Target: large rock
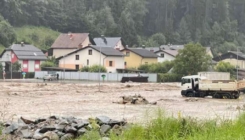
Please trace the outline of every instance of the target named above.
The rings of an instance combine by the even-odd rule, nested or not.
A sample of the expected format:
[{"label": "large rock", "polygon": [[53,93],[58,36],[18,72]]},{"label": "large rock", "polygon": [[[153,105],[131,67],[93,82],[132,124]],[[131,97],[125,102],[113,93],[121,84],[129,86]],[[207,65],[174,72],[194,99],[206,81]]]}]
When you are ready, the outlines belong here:
[{"label": "large rock", "polygon": [[14,123],[9,126],[5,128],[4,128],[2,132],[4,133],[2,134],[10,134],[14,132],[14,131],[18,129],[18,127],[19,127],[17,123]]},{"label": "large rock", "polygon": [[68,127],[65,128],[65,132],[68,133],[76,134],[77,133],[77,129],[73,127],[68,126]]},{"label": "large rock", "polygon": [[74,135],[69,133],[67,134],[66,134],[63,136],[62,136],[60,140],[70,140],[74,138]]},{"label": "large rock", "polygon": [[108,117],[106,116],[100,116],[96,118],[98,122],[100,125],[105,124],[110,124],[108,123],[112,120]]},{"label": "large rock", "polygon": [[43,134],[39,133],[40,129],[37,129],[34,133],[33,138],[36,139],[41,139],[43,136]]},{"label": "large rock", "polygon": [[101,135],[105,135],[111,128],[111,127],[112,126],[108,125],[103,124],[100,128],[100,133]]},{"label": "large rock", "polygon": [[59,140],[59,136],[54,132],[51,131],[47,132],[43,135],[44,137],[42,138],[46,138],[45,137],[49,139],[50,140]]},{"label": "large rock", "polygon": [[84,128],[82,128],[78,130],[77,133],[79,136],[80,136],[86,133],[88,131]]},{"label": "large rock", "polygon": [[56,129],[55,127],[51,126],[46,126],[42,128],[41,128],[39,132],[42,133],[46,133],[48,131],[52,131]]},{"label": "large rock", "polygon": [[22,138],[27,138],[28,139],[32,138],[34,134],[31,130],[27,129],[23,129],[21,130],[20,131],[21,135],[22,133]]}]

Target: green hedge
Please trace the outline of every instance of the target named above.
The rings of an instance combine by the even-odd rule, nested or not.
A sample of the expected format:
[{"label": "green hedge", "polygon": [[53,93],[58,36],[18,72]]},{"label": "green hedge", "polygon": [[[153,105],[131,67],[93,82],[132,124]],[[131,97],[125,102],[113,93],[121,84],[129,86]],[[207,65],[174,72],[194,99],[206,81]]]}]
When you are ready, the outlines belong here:
[{"label": "green hedge", "polygon": [[165,73],[166,74],[159,73],[157,76],[157,81],[160,82],[180,82],[181,80],[182,75],[177,74]]}]

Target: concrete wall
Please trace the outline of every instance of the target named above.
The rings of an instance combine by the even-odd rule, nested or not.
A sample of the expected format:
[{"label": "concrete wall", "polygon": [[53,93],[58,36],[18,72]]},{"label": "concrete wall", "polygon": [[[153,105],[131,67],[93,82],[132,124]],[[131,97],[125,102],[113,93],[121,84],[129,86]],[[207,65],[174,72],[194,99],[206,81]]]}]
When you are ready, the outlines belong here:
[{"label": "concrete wall", "polygon": [[[75,69],[77,64],[78,66],[79,64],[79,68],[81,68],[85,66],[99,65],[100,64],[106,67],[108,71],[112,72],[116,72],[116,69],[120,68],[120,69],[124,68],[124,58],[122,57],[114,57],[108,56],[108,57],[102,54],[101,55],[101,62],[100,59],[100,52],[97,51],[91,48],[86,48],[74,54],[73,54],[59,60],[59,67],[64,68],[68,68]],[[109,61],[113,61],[113,66],[109,66]],[[89,50],[92,50],[92,55],[89,55]],[[79,60],[76,60],[76,55],[80,56],[79,57]]]},{"label": "concrete wall", "polygon": [[[56,72],[59,74],[59,78],[61,79],[72,80],[81,80],[98,81],[100,78],[101,82],[103,80],[101,76],[102,75],[106,75],[105,80],[106,81],[111,81],[118,82],[123,78],[121,77],[136,76],[136,74],[128,73],[98,73],[80,72]],[[148,74],[140,74],[143,76],[148,76],[148,81],[151,82],[157,82],[157,74],[152,73],[154,74],[146,73]],[[39,72],[35,72],[35,78],[44,78],[42,77],[49,72],[46,71],[41,71]]]}]

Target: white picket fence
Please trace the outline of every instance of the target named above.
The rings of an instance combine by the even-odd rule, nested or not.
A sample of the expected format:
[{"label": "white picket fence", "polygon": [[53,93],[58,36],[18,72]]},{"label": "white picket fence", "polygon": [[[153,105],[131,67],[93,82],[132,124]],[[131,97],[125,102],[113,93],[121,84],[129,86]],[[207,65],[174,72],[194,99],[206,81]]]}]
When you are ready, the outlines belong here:
[{"label": "white picket fence", "polygon": [[[105,75],[105,81],[121,81],[122,77],[134,76],[138,76],[137,75],[136,73],[102,73],[98,74],[100,73],[81,72],[55,72],[59,74],[59,79],[76,80],[83,80],[96,81],[100,79],[100,80],[104,80],[103,79],[101,76],[101,75]],[[151,82],[157,82],[157,74],[145,73],[140,74],[143,76],[148,76],[148,81]],[[49,73],[46,71],[38,71],[40,72],[35,72],[35,78],[43,78],[44,75]]]}]

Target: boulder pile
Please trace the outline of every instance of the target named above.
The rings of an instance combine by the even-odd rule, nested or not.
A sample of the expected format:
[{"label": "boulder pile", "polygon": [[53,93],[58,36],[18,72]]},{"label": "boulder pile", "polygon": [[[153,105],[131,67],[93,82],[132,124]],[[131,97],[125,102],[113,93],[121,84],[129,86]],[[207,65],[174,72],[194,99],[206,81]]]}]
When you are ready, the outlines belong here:
[{"label": "boulder pile", "polygon": [[138,105],[146,104],[150,104],[155,105],[158,103],[156,102],[150,102],[145,98],[140,95],[135,95],[133,96],[121,96],[122,100],[117,102],[113,102],[113,103],[124,104],[140,104]]},{"label": "boulder pile", "polygon": [[4,125],[4,129],[2,130],[3,136],[7,139],[21,140],[25,139],[46,140],[68,140],[76,138],[84,135],[88,132],[92,130],[97,130],[104,139],[110,139],[106,137],[108,136],[111,131],[115,134],[120,135],[125,128],[127,128],[127,123],[125,120],[119,121],[108,118],[110,117],[102,116],[97,117],[94,119],[90,118],[86,120],[80,119],[78,119],[74,117],[64,117],[50,116],[49,118],[45,119],[40,118],[34,121],[26,119],[22,117],[16,122],[9,123],[5,123]]}]

